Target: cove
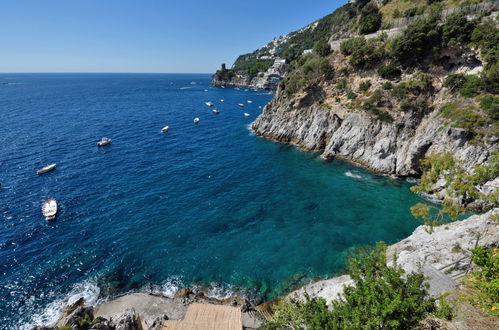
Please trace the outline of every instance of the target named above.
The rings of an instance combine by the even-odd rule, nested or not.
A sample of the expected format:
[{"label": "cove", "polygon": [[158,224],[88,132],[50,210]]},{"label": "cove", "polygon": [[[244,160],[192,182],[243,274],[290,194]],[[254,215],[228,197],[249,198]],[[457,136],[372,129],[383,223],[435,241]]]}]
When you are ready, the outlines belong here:
[{"label": "cove", "polygon": [[[312,153],[302,152],[291,146],[271,142],[253,135],[248,127],[271,97],[266,91],[225,89],[210,87],[210,75],[126,74],[0,74],[0,112],[4,128],[0,132],[0,295],[0,323],[16,328],[50,319],[67,297],[84,294],[91,299],[107,299],[129,292],[154,290],[170,294],[178,287],[195,286],[218,296],[241,291],[256,301],[274,298],[312,279],[330,277],[342,271],[345,256],[356,247],[382,241],[392,243],[408,236],[418,224],[411,216],[409,207],[420,201],[406,181],[378,175],[342,161],[325,162]],[[56,198],[60,206],[60,214],[55,222],[45,222],[39,210],[45,198]],[[35,170],[53,162],[59,163],[55,171],[39,177]],[[104,136],[114,140],[109,147],[99,149],[94,144]],[[213,101],[220,114],[216,115],[204,104]],[[170,125],[169,133],[161,134],[160,128]],[[195,116],[200,118],[199,124],[192,123]]]}]

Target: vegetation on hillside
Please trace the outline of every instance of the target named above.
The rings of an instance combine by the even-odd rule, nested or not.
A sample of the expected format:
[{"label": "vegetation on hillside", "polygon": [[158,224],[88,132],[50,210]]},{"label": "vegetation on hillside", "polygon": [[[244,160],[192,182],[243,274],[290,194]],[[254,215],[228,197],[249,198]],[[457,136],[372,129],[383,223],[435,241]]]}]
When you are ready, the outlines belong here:
[{"label": "vegetation on hillside", "polygon": [[487,313],[492,315],[499,316],[499,249],[495,247],[485,247],[481,246],[476,248],[471,251],[473,253],[472,262],[479,268],[469,276],[466,282],[467,286],[473,290],[472,294],[467,296],[468,300],[474,305],[481,307]]},{"label": "vegetation on hillside", "polygon": [[311,298],[306,294],[306,301],[292,300],[283,300],[274,307],[273,314],[261,329],[407,329],[414,328],[427,314],[436,311],[435,301],[427,295],[427,286],[424,282],[424,275],[415,273],[407,274],[399,267],[387,267],[386,262],[386,245],[379,243],[375,247],[361,249],[348,260],[349,273],[355,284],[345,287],[343,295],[336,300],[331,301],[331,309],[328,309],[325,299],[319,298]]},{"label": "vegetation on hillside", "polygon": [[499,177],[499,151],[494,151],[491,156],[488,165],[483,165],[475,166],[471,173],[465,168],[460,161],[455,159],[450,153],[436,154],[431,155],[422,161],[423,174],[418,184],[410,188],[417,193],[433,193],[443,187],[436,187],[437,183],[442,184],[446,192],[441,208],[424,203],[419,203],[411,208],[412,214],[417,218],[423,219],[425,224],[431,227],[438,225],[449,219],[456,220],[458,216],[465,213],[470,206],[477,208],[479,207],[472,204],[476,201],[480,200],[488,202],[489,207],[495,207],[499,206],[499,191],[488,193],[482,192],[479,187],[489,181]]}]

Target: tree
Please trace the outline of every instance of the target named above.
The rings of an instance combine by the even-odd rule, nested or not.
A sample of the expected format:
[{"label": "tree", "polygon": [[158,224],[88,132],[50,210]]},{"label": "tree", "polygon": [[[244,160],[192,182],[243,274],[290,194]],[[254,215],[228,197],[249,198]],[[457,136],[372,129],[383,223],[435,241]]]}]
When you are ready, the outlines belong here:
[{"label": "tree", "polygon": [[375,32],[381,27],[382,19],[382,15],[379,10],[376,4],[372,1],[366,5],[362,8],[359,20],[359,34],[367,34]]},{"label": "tree", "polygon": [[456,12],[447,18],[445,22],[442,27],[442,46],[451,46],[460,44],[464,44],[468,43],[471,39],[471,34],[475,26],[475,24],[467,19],[464,12]]},{"label": "tree", "polygon": [[331,48],[329,44],[326,39],[323,39],[319,41],[314,45],[314,52],[320,56],[325,57],[329,55],[331,51]]},{"label": "tree", "polygon": [[435,53],[441,45],[441,28],[438,24],[438,17],[430,16],[431,17],[416,20],[407,27],[403,34],[393,40],[391,47],[391,53],[393,57],[405,65],[413,65],[418,64],[429,55]]}]

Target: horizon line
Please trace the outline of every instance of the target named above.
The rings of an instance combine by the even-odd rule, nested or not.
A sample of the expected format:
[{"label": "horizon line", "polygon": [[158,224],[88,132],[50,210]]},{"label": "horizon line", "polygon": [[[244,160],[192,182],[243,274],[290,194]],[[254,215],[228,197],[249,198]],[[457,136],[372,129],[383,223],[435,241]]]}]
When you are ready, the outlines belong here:
[{"label": "horizon line", "polygon": [[67,71],[69,72],[50,72],[46,71],[48,72],[0,72],[0,74],[214,74],[211,72],[103,72],[105,71],[99,72],[84,72],[86,71],[79,72],[77,71],[73,72]]}]

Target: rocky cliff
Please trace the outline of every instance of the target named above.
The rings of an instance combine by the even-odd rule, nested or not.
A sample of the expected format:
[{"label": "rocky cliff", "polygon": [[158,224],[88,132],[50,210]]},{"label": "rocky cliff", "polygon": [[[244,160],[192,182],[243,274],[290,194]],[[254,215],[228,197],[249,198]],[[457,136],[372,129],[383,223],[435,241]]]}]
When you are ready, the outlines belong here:
[{"label": "rocky cliff", "polygon": [[305,150],[321,151],[321,157],[326,159],[336,157],[352,161],[367,167],[377,172],[402,176],[417,176],[421,173],[420,160],[429,154],[450,151],[469,168],[487,161],[496,139],[488,143],[478,143],[473,139],[474,135],[465,129],[448,126],[436,112],[423,115],[414,111],[402,113],[392,122],[384,122],[364,111],[350,109],[340,102],[325,106],[326,93],[321,89],[309,89],[298,98],[290,101],[278,94],[264,109],[261,115],[253,122],[252,127],[256,134],[281,142],[294,144]]}]

